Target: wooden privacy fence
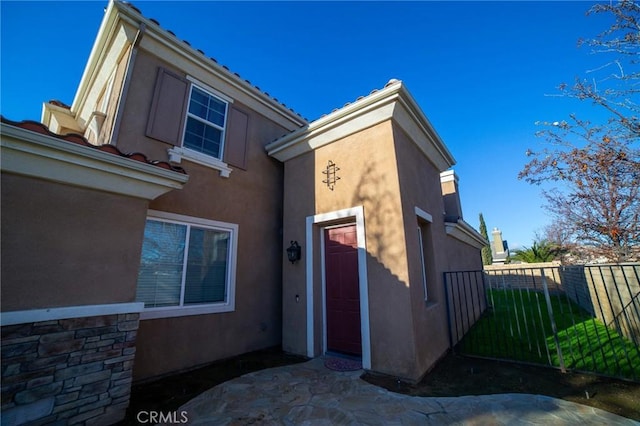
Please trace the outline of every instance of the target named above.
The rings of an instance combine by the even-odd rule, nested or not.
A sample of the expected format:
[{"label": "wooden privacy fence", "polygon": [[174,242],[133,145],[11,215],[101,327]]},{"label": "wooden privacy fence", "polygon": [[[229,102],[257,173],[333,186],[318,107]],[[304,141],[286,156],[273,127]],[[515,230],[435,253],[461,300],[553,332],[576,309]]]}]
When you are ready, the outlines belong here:
[{"label": "wooden privacy fence", "polygon": [[640,264],[571,266],[540,266],[525,265],[495,270],[452,272],[445,272],[444,279],[449,317],[450,344],[453,349],[462,354],[546,365],[566,370],[586,371],[616,377],[640,381]]}]

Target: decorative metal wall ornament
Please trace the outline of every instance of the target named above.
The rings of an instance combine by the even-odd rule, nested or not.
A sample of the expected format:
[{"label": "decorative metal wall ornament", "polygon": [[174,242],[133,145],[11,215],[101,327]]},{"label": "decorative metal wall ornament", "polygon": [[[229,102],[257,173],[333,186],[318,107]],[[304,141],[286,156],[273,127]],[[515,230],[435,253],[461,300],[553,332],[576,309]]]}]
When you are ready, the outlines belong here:
[{"label": "decorative metal wall ornament", "polygon": [[326,183],[329,189],[333,191],[335,184],[340,178],[336,173],[341,169],[334,164],[331,160],[329,160],[326,169],[322,173],[326,175],[326,179],[321,182]]}]

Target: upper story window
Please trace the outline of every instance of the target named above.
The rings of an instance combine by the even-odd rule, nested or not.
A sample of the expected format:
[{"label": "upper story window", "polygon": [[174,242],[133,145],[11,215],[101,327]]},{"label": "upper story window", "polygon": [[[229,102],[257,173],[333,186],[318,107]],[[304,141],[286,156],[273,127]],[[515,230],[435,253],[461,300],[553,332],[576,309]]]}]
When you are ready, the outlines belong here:
[{"label": "upper story window", "polygon": [[183,141],[183,147],[220,159],[223,151],[225,126],[227,111],[227,103],[204,90],[192,84],[190,96]]},{"label": "upper story window", "polygon": [[249,116],[246,112],[232,106],[233,100],[222,93],[193,78],[179,75],[163,68],[159,68],[146,131],[147,136],[171,145],[168,151],[170,162],[180,163],[185,159],[218,170],[222,177],[228,177],[232,170],[229,164],[246,171],[247,163]]}]

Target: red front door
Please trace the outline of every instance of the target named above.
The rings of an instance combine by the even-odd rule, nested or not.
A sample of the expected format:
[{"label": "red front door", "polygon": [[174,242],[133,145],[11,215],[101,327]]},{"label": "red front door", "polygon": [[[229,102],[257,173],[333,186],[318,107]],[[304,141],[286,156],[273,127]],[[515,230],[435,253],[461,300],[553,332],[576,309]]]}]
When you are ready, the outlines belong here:
[{"label": "red front door", "polygon": [[362,354],[358,261],[356,225],[347,225],[325,230],[326,306],[327,338],[327,350],[357,355]]}]

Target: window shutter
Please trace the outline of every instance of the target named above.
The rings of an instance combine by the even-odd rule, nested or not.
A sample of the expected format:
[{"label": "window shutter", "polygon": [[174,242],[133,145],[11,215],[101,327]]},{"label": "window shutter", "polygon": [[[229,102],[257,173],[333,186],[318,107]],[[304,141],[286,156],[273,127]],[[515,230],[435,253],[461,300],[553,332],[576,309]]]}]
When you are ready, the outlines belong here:
[{"label": "window shutter", "polygon": [[248,122],[248,115],[237,109],[232,107],[228,118],[226,142],[225,147],[225,162],[241,169],[246,170],[247,152]]},{"label": "window shutter", "polygon": [[182,139],[183,124],[188,98],[188,92],[189,82],[184,78],[170,72],[163,68],[159,68],[149,119],[147,124],[146,135],[152,138],[175,145],[180,146]]}]

